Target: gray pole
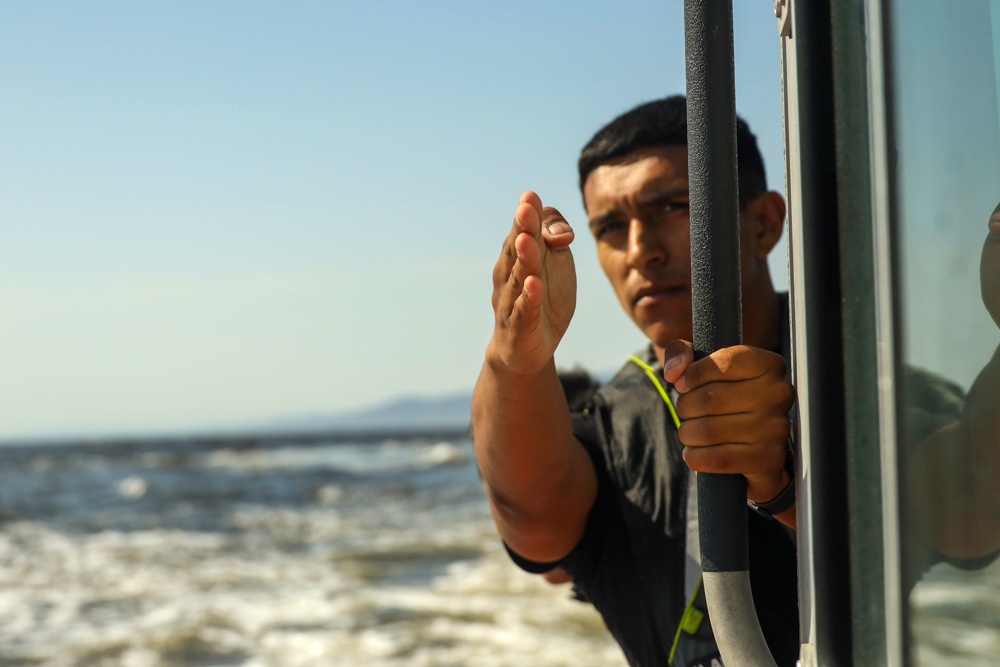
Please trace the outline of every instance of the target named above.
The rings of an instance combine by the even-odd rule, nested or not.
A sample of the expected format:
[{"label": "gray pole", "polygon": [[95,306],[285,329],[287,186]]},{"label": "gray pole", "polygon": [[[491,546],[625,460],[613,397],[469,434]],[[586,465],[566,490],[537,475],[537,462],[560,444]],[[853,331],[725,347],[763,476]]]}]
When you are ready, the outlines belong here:
[{"label": "gray pole", "polygon": [[[685,0],[685,22],[693,317],[693,343],[698,357],[742,342],[742,319],[736,131],[732,0]],[[752,667],[774,665],[759,627],[750,590],[747,533],[746,480],[740,475],[698,474],[697,479],[700,548],[706,597],[716,639],[725,664]]]}]

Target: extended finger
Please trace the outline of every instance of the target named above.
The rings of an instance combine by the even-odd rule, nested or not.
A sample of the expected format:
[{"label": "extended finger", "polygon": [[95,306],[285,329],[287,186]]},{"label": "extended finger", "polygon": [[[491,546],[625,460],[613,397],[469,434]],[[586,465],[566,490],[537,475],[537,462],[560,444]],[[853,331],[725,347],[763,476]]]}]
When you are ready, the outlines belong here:
[{"label": "extended finger", "polygon": [[539,195],[533,191],[527,189],[521,196],[519,202],[529,204],[541,217],[543,210],[543,206]]},{"label": "extended finger", "polygon": [[677,401],[676,406],[679,417],[684,420],[694,419],[707,416],[746,413],[774,412],[785,415],[790,410],[795,400],[795,391],[791,384],[781,378],[767,375],[740,382],[711,382],[681,395]]},{"label": "extended finger", "polygon": [[535,238],[526,233],[522,233],[515,240],[517,259],[512,269],[506,294],[514,300],[511,306],[510,324],[515,330],[530,331],[536,327],[543,295],[543,283],[538,274],[542,257],[542,252]]},{"label": "extended finger", "polygon": [[720,349],[707,356],[692,363],[684,370],[682,375],[673,384],[680,393],[685,393],[712,382],[735,382],[748,380],[767,375],[785,378],[786,365],[780,354],[743,345],[739,345]]},{"label": "extended finger", "polygon": [[536,275],[527,277],[520,295],[514,302],[509,321],[510,328],[515,331],[523,333],[530,333],[538,326],[541,313],[541,305],[544,294],[544,287],[542,282]]},{"label": "extended finger", "polygon": [[[535,192],[528,190],[521,195],[511,228],[502,245],[501,257],[497,267],[505,277],[516,258],[514,247],[515,239],[522,233],[527,233],[535,236],[539,235],[540,229],[538,222],[541,218],[543,209],[540,198]],[[499,282],[494,274],[494,283]]]},{"label": "extended finger", "polygon": [[511,269],[510,283],[520,288],[528,276],[536,274],[541,261],[542,250],[541,231],[541,221],[538,211],[528,203],[520,203],[516,211],[515,219],[521,230],[516,236],[514,240],[515,261]]},{"label": "extended finger", "polygon": [[541,257],[541,250],[535,238],[526,233],[521,233],[515,240],[516,261],[514,267],[514,272],[522,274],[521,279],[527,278],[527,276],[536,274],[540,265]]},{"label": "extended finger", "polygon": [[[526,238],[530,241],[539,232],[540,226],[538,210],[529,202],[522,201],[517,207],[511,233],[505,241],[500,258],[495,266],[493,275],[494,289],[494,308],[499,314],[510,312],[514,301],[521,293],[524,280],[532,271],[526,270],[520,260],[518,248],[519,238]],[[521,199],[528,198],[532,195],[537,199],[537,195],[527,192]],[[524,241],[520,241],[523,250]],[[529,257],[529,262],[535,258]]]},{"label": "extended finger", "polygon": [[512,226],[502,244],[500,256],[494,268],[493,281],[495,290],[507,282],[512,268],[517,258],[515,246],[516,238],[523,233],[537,233],[535,222],[542,213],[541,201],[537,194],[530,190],[523,193],[516,208]]}]

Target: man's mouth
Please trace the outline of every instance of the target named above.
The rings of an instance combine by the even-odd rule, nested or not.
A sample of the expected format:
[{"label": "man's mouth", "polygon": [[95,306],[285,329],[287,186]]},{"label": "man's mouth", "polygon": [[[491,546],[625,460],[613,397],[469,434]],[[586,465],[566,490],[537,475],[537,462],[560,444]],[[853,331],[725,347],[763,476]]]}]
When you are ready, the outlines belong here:
[{"label": "man's mouth", "polygon": [[634,301],[635,307],[649,307],[666,300],[673,300],[687,295],[688,291],[688,286],[684,284],[667,285],[653,286],[639,290],[636,294]]}]

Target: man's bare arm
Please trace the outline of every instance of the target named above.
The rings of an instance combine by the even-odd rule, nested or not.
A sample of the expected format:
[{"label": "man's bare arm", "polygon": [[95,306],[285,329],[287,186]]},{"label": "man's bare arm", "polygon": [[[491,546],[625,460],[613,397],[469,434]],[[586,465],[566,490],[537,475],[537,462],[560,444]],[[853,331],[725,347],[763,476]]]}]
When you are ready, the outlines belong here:
[{"label": "man's bare arm", "polygon": [[498,531],[510,548],[528,559],[546,563],[563,557],[578,543],[596,494],[596,475],[592,464],[583,447],[573,437],[569,409],[555,369],[553,355],[573,315],[576,295],[575,270],[569,244],[574,240],[571,227],[554,208],[543,208],[537,194],[528,192],[523,195],[493,274],[494,331],[473,396],[472,417],[476,453]]}]

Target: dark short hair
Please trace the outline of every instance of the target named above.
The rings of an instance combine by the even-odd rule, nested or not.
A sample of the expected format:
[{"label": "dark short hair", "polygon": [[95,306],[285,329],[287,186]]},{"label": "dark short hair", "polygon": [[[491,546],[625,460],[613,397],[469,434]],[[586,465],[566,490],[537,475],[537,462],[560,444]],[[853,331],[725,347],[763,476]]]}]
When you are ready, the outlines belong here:
[{"label": "dark short hair", "polygon": [[[676,95],[645,103],[622,114],[600,129],[582,150],[578,161],[579,185],[582,191],[587,178],[594,169],[612,159],[626,155],[638,149],[663,146],[687,146],[687,113],[685,96]],[[766,191],[766,174],[763,159],[758,147],[756,137],[742,118],[737,117],[737,143],[740,202],[741,207]]]}]

